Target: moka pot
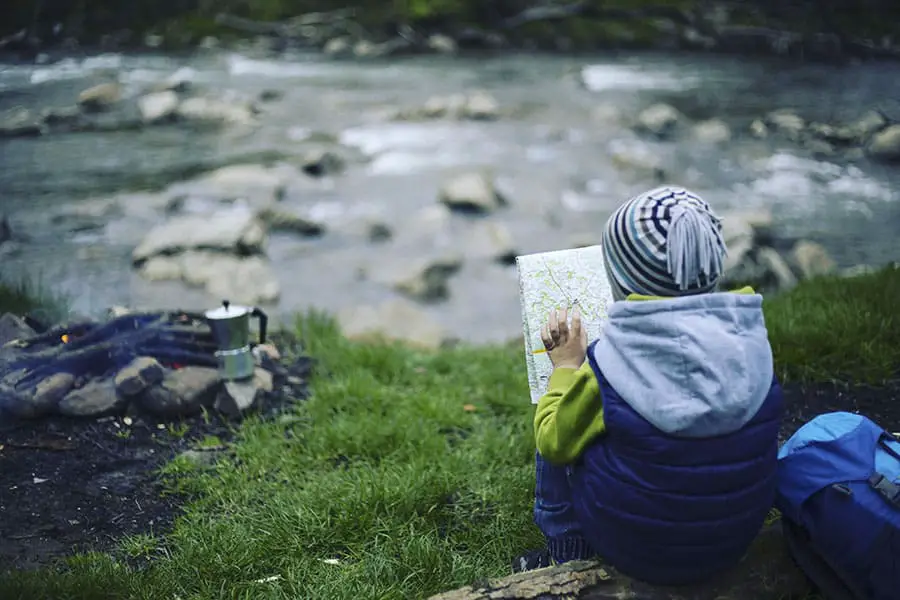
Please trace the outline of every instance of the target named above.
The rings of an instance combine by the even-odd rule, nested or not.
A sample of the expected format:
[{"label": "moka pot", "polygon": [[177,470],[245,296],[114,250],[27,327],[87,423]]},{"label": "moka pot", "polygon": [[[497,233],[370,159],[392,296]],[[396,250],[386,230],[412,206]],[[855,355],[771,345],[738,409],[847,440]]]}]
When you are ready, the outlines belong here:
[{"label": "moka pot", "polygon": [[253,376],[256,364],[251,348],[257,344],[250,341],[250,317],[259,319],[259,332],[258,343],[263,344],[266,340],[268,317],[260,308],[233,305],[225,299],[220,307],[206,312],[205,316],[219,349],[215,354],[217,358],[221,377],[226,381],[247,379]]}]

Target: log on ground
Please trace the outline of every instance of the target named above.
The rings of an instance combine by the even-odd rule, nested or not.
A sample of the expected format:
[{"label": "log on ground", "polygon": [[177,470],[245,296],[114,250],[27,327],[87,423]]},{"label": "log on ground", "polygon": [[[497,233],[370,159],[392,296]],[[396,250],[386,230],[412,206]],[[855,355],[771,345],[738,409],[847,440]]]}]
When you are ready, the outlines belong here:
[{"label": "log on ground", "polygon": [[763,529],[740,564],[712,581],[695,586],[669,587],[654,586],[638,582],[615,572],[612,568],[593,561],[577,561],[558,566],[517,574],[504,578],[470,586],[433,596],[428,600],[573,600],[781,600],[808,597],[812,590],[808,581],[794,563],[787,551],[781,531],[780,521]]}]

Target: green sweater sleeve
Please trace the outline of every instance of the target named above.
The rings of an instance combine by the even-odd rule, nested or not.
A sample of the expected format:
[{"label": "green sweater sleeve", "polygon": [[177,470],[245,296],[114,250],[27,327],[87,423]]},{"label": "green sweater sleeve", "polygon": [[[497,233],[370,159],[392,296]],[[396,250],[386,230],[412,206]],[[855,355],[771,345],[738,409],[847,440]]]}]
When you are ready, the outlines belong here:
[{"label": "green sweater sleeve", "polygon": [[534,421],[536,447],[544,459],[555,464],[567,464],[573,462],[596,437],[604,433],[603,406],[599,385],[588,362],[578,369],[565,368],[555,369],[550,378],[548,390],[538,403]]}]

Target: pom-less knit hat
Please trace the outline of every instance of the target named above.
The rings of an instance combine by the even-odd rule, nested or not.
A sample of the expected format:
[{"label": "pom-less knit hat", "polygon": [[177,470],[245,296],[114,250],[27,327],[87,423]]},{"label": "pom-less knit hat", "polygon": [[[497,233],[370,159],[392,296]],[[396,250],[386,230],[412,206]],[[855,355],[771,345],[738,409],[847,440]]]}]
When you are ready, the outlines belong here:
[{"label": "pom-less knit hat", "polygon": [[674,187],[661,187],[642,194],[626,202],[608,220],[602,239],[606,266],[615,300],[622,300],[632,293],[651,296],[674,297],[708,292],[714,289],[723,271],[723,264],[727,251],[721,231],[721,222],[704,200],[686,189]]}]

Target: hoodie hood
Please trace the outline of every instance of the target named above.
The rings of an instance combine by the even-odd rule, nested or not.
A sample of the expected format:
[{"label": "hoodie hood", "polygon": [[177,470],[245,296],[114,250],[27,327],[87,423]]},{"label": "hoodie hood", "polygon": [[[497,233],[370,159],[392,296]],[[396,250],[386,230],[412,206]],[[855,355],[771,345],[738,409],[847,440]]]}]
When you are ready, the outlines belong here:
[{"label": "hoodie hood", "polygon": [[767,397],[773,380],[773,357],[763,316],[761,295],[750,293],[710,293],[669,299],[631,300],[615,302],[609,306],[608,320],[598,341],[593,347],[594,357],[605,378],[624,401],[646,420],[665,433],[682,437],[710,437],[736,432],[753,418]]}]

